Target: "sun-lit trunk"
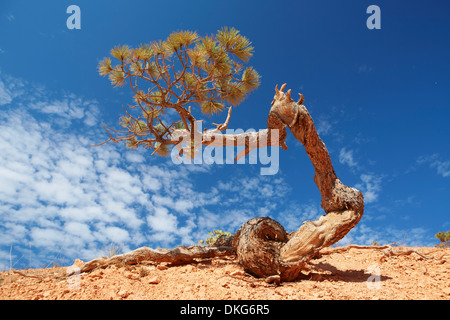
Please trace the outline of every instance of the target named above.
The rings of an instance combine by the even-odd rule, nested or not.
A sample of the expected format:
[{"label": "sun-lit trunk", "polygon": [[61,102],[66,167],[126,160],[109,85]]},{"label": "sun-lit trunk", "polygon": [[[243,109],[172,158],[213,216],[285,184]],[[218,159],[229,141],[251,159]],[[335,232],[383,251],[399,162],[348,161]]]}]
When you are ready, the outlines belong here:
[{"label": "sun-lit trunk", "polygon": [[302,102],[303,97],[296,103],[291,97],[291,91],[283,92],[285,85],[279,90],[277,88],[268,119],[268,128],[282,130],[287,126],[292,133],[303,145],[315,169],[314,181],[318,187],[322,197],[321,205],[326,214],[315,221],[305,221],[294,234],[289,237],[280,224],[269,218],[256,218],[246,222],[235,235],[234,246],[240,262],[248,272],[257,276],[265,277],[277,275],[284,281],[292,281],[298,276],[307,261],[311,259],[318,250],[331,245],[343,238],[361,219],[364,209],[363,196],[361,192],[345,185],[338,179],[333,168],[330,157],[325,145],[318,135],[311,117]]}]

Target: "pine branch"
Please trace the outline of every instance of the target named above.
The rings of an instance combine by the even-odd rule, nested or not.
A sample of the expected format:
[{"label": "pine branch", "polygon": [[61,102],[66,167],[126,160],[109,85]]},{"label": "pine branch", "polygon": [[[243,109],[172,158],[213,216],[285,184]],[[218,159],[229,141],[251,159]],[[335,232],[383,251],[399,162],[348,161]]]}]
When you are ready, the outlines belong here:
[{"label": "pine branch", "polygon": [[[121,125],[129,131],[121,132],[104,127],[110,137],[109,142],[127,141],[130,148],[142,145],[153,148],[154,153],[163,149],[166,144],[174,144],[168,136],[179,129],[174,126],[179,122],[192,137],[195,133],[196,120],[190,110],[190,105],[198,105],[200,111],[209,116],[220,113],[225,109],[225,103],[235,106],[242,102],[248,94],[259,86],[260,75],[251,67],[245,69],[236,59],[246,62],[252,53],[251,43],[235,29],[222,28],[217,34],[200,38],[195,32],[186,31],[172,32],[166,40],[153,41],[135,48],[124,45],[114,47],[109,54],[120,62],[114,66],[111,58],[103,58],[98,67],[99,75],[108,76],[114,87],[123,86],[127,78],[136,103],[128,106],[130,112],[125,111],[126,117],[121,118]],[[163,115],[155,114],[156,110],[164,110],[173,109],[178,113],[180,120],[169,125],[164,124]],[[231,106],[225,123],[216,127],[220,131],[227,127],[231,113]],[[140,110],[141,116],[132,116],[131,111],[136,108]],[[156,130],[155,121],[165,129]],[[142,90],[144,84],[150,84],[149,88]],[[153,142],[161,143],[156,148]],[[119,133],[114,138],[113,133]]]}]

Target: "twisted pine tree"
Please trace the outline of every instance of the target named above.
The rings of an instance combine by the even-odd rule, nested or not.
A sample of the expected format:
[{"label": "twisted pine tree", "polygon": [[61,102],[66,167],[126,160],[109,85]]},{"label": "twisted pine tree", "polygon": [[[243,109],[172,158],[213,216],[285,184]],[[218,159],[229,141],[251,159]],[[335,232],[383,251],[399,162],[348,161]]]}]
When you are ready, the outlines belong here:
[{"label": "twisted pine tree", "polygon": [[[269,111],[266,129],[255,132],[236,134],[221,134],[228,126],[232,109],[244,100],[260,83],[260,76],[253,67],[243,67],[253,54],[253,48],[249,40],[233,28],[223,28],[215,35],[200,37],[194,32],[188,31],[174,32],[164,41],[156,41],[133,48],[126,46],[118,46],[111,50],[112,59],[107,57],[99,65],[99,74],[108,76],[113,86],[130,85],[134,98],[134,104],[128,106],[120,120],[121,130],[113,129],[103,124],[110,138],[103,143],[125,141],[129,148],[145,147],[150,149],[151,153],[167,156],[173,147],[177,148],[179,156],[194,157],[196,148],[202,145],[221,146],[244,146],[244,150],[237,156],[236,160],[248,154],[252,149],[271,145],[285,149],[286,127],[302,143],[315,169],[314,180],[322,196],[322,207],[325,214],[315,221],[305,221],[294,234],[289,235],[279,223],[269,218],[253,218],[242,226],[224,247],[216,248],[178,248],[171,250],[155,250],[144,248],[116,257],[110,261],[98,259],[87,264],[82,268],[83,272],[118,260],[133,264],[146,258],[158,261],[188,262],[197,257],[214,256],[234,252],[246,271],[258,277],[278,276],[283,282],[295,280],[304,266],[320,249],[334,244],[347,234],[360,220],[364,211],[363,195],[357,190],[343,184],[336,176],[327,149],[317,133],[312,119],[303,103],[303,95],[295,102],[291,97],[291,90],[285,91],[286,84],[275,88],[275,94]],[[227,108],[228,112],[224,122],[211,129],[198,130],[197,118],[202,115],[219,114]],[[166,113],[170,108],[180,116],[177,122],[167,121]]]}]

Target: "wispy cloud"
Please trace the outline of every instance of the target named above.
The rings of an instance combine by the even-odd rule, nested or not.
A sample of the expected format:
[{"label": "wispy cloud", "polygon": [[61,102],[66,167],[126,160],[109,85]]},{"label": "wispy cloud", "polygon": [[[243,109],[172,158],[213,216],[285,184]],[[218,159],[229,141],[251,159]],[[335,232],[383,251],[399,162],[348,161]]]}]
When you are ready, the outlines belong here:
[{"label": "wispy cloud", "polygon": [[436,169],[436,172],[440,175],[445,178],[450,176],[450,160],[442,160],[442,157],[438,154],[434,154],[432,155],[420,156],[416,161],[416,163],[420,165],[425,164],[429,165],[430,168]]},{"label": "wispy cloud", "polygon": [[324,136],[330,134],[332,131],[332,125],[330,121],[326,119],[322,118],[319,118],[316,125],[317,129],[317,134],[318,132],[319,136]]},{"label": "wispy cloud", "polygon": [[353,150],[346,150],[348,149],[344,147],[342,148],[341,149],[339,155],[339,162],[342,164],[348,165],[351,168],[357,168],[358,166],[358,162],[354,159]]},{"label": "wispy cloud", "polygon": [[3,16],[5,16],[7,20],[11,22],[15,20],[15,16],[11,13],[8,13]]},{"label": "wispy cloud", "polygon": [[373,67],[366,65],[368,64],[363,64],[359,66],[358,67],[358,73],[368,73],[372,71],[373,69]]},{"label": "wispy cloud", "polygon": [[0,82],[0,106],[5,105],[11,103],[12,99],[11,93],[9,91],[5,86],[3,82]]},{"label": "wispy cloud", "polygon": [[286,209],[279,213],[279,221],[283,226],[287,232],[291,232],[297,230],[301,225],[305,221],[312,221],[318,219],[324,212],[319,204],[307,203],[309,204],[298,204],[294,202],[290,202]]},{"label": "wispy cloud", "polygon": [[359,189],[363,192],[364,196],[364,200],[365,204],[375,202],[378,198],[379,194],[381,191],[381,186],[382,178],[379,176],[372,174],[363,174],[360,176],[361,182],[362,183],[358,183],[355,187]]},{"label": "wispy cloud", "polygon": [[437,160],[431,164],[431,168],[432,167],[436,168],[438,174],[439,174],[444,177],[449,177],[450,175],[450,161],[441,161]]},{"label": "wispy cloud", "polygon": [[432,246],[436,243],[432,237],[430,237],[430,231],[423,227],[409,228],[401,228],[390,226],[380,228],[372,227],[363,222],[361,222],[354,228],[342,239],[337,244],[343,246],[351,244],[367,245],[371,245],[374,241],[382,245],[394,243],[404,246]]},{"label": "wispy cloud", "polygon": [[344,147],[340,149],[339,156],[339,162],[344,165],[348,166],[354,174],[358,174],[360,181],[354,186],[358,189],[363,193],[364,197],[364,202],[367,204],[377,201],[382,188],[382,175],[369,172],[365,172],[363,166],[359,164],[354,155],[354,150]]}]

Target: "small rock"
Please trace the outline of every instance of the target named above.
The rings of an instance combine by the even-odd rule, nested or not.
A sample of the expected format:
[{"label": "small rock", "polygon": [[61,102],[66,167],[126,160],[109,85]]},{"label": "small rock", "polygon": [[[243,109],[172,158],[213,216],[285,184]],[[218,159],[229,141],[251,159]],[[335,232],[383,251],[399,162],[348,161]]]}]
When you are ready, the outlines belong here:
[{"label": "small rock", "polygon": [[163,265],[159,265],[158,264],[157,269],[162,270],[166,270],[169,268],[167,266]]},{"label": "small rock", "polygon": [[158,284],[160,283],[160,279],[156,276],[152,277],[148,280],[149,285],[150,284]]},{"label": "small rock", "polygon": [[235,272],[231,272],[230,275],[233,276],[241,276],[245,275],[245,272],[243,271],[233,271]]},{"label": "small rock", "polygon": [[117,295],[118,295],[123,298],[124,298],[128,297],[131,293],[126,290],[123,290],[123,289],[119,291],[118,290]]}]

